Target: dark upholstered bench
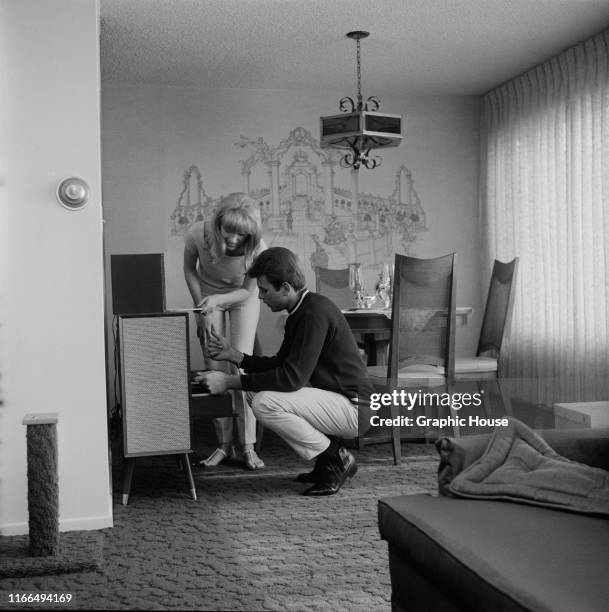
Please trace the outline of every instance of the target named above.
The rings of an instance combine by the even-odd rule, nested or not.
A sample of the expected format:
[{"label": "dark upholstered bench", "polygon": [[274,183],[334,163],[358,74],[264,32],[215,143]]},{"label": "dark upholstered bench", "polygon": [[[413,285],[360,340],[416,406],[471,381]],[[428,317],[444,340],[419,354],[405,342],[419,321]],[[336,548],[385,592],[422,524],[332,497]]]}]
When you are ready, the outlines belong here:
[{"label": "dark upholstered bench", "polygon": [[[410,495],[379,500],[378,517],[381,537],[388,541],[393,610],[413,610],[446,611],[454,610],[481,611],[534,610],[576,612],[607,610],[609,605],[608,561],[609,557],[609,520],[600,517],[505,501],[472,500],[430,495]],[[609,470],[609,429],[548,431],[541,434],[560,455]],[[479,457],[486,445],[489,436],[471,436],[450,440],[450,452],[444,452],[439,470],[441,489],[445,490],[448,481]]]}]

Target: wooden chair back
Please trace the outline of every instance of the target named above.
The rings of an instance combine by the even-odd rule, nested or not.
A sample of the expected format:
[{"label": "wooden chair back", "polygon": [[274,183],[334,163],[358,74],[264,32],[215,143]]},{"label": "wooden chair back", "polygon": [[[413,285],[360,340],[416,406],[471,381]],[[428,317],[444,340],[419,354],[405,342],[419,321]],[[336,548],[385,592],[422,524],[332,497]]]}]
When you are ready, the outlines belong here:
[{"label": "wooden chair back", "polygon": [[392,326],[389,356],[388,378],[392,379],[397,378],[399,370],[410,365],[419,365],[442,366],[448,383],[454,381],[455,367],[454,359],[455,341],[456,291],[455,268],[456,254],[452,254],[432,259],[420,259],[396,254],[395,258],[392,312]]},{"label": "wooden chair back", "polygon": [[344,309],[353,307],[354,303],[354,298],[353,293],[349,286],[350,274],[349,268],[339,269],[331,269],[320,267],[315,267],[316,292],[321,294],[332,300],[339,308]]},{"label": "wooden chair back", "polygon": [[504,339],[508,337],[512,316],[515,291],[514,290],[519,260],[517,256],[511,261],[506,263],[496,260],[494,262],[478,345],[477,356],[484,355],[498,359]]}]

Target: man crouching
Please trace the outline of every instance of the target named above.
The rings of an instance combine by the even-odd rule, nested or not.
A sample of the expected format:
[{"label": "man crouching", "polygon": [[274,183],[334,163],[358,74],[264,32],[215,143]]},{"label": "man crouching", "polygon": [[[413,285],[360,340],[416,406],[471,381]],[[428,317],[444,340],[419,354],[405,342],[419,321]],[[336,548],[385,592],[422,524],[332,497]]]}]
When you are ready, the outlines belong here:
[{"label": "man crouching", "polygon": [[306,289],[304,276],[295,254],[286,248],[272,247],[260,253],[247,273],[248,277],[257,279],[259,298],[274,312],[288,310],[283,341],[276,355],[272,357],[246,355],[230,346],[226,339],[211,331],[208,346],[213,359],[231,361],[246,373],[231,375],[216,371],[203,372],[198,379],[213,393],[222,393],[229,389],[241,389],[252,392],[251,408],[259,422],[277,433],[302,457],[308,460],[316,459],[313,471],[297,476],[297,481],[314,483],[303,495],[329,495],[337,493],[348,478],[353,477],[358,469],[355,458],[343,445],[342,438],[355,438],[358,434],[358,406],[367,405],[373,388],[367,377],[366,368],[348,324],[338,307],[329,299]]}]

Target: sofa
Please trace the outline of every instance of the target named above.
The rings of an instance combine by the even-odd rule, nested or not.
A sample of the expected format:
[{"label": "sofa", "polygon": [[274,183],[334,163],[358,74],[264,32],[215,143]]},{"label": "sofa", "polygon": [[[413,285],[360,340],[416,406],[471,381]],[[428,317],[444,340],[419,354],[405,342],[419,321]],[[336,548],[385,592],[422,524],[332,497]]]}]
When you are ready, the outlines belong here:
[{"label": "sofa", "polygon": [[[378,521],[381,538],[388,542],[389,566],[392,590],[392,610],[463,611],[513,611],[532,610],[576,612],[609,610],[609,513],[584,513],[527,502],[458,497],[451,493],[452,482],[469,467],[477,467],[487,451],[491,433],[455,438],[442,438],[435,443],[440,455],[437,494],[419,494],[381,499],[378,503]],[[609,428],[605,429],[551,430],[536,432],[560,457],[609,471]]]}]

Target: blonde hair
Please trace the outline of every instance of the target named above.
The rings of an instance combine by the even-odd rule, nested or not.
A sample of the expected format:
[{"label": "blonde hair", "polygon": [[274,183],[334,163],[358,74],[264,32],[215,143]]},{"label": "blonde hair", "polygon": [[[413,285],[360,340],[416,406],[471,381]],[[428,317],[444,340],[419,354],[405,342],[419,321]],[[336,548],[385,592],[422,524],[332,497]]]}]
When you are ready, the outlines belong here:
[{"label": "blonde hair", "polygon": [[218,205],[212,220],[213,235],[212,254],[212,259],[216,261],[225,254],[226,246],[222,236],[221,230],[223,226],[225,231],[246,234],[248,234],[243,244],[246,269],[250,267],[261,240],[261,218],[259,208],[256,202],[244,193],[239,192],[230,194],[222,199]]}]

